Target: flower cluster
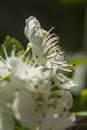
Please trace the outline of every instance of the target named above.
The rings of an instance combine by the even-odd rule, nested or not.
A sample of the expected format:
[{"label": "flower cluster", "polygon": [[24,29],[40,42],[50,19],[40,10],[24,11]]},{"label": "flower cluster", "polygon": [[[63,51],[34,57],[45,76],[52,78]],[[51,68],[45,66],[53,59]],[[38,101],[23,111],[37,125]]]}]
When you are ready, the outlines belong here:
[{"label": "flower cluster", "polygon": [[[7,54],[5,47],[3,47],[4,49],[5,54],[6,58],[5,61],[1,56],[0,59],[0,130],[14,130],[15,128],[15,120],[19,121],[23,127],[27,128],[30,130],[64,130],[68,127],[72,125],[72,123],[75,119],[75,117],[70,115],[69,110],[72,106],[73,104],[73,100],[72,96],[68,90],[72,87],[77,85],[74,82],[66,76],[64,72],[66,71],[68,72],[72,72],[73,70],[73,65],[69,65],[67,61],[65,60],[63,52],[58,44],[58,38],[55,34],[51,34],[51,30],[47,31],[41,28],[41,26],[39,22],[35,17],[31,16],[26,20],[25,33],[25,34],[29,41],[27,48],[23,54],[24,55],[17,56],[13,47],[12,54],[10,57]],[[29,47],[32,49],[28,51],[28,55],[25,55],[26,51]],[[32,51],[32,56],[30,52],[30,51]]]}]

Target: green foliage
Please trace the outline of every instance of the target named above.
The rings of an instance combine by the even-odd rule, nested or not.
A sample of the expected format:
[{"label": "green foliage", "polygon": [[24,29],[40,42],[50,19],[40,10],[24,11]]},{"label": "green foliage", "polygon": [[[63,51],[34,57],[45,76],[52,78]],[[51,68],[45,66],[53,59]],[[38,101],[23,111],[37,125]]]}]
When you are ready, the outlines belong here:
[{"label": "green foliage", "polygon": [[[23,48],[22,44],[16,39],[9,36],[6,36],[5,40],[4,40],[3,44],[5,47],[8,55],[12,54],[11,53],[11,49],[12,51],[14,44],[16,48],[16,54],[20,49],[20,52]],[[1,57],[5,57],[3,49],[3,47],[0,48],[0,54],[3,56]]]},{"label": "green foliage", "polygon": [[[87,89],[86,89],[82,91],[80,95],[75,98],[73,107],[71,111],[74,112],[82,112],[77,114],[80,114],[78,115],[85,114],[87,115]],[[85,111],[85,113],[81,113],[84,112]]]}]

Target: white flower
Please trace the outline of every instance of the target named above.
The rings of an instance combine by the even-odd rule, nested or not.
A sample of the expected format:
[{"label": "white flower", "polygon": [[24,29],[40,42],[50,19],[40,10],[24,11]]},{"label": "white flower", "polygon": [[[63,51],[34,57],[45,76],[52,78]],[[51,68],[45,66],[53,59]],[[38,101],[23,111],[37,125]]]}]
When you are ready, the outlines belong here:
[{"label": "white flower", "polygon": [[18,78],[20,82],[25,82],[26,89],[27,88],[30,92],[30,90],[33,91],[42,92],[46,91],[45,92],[49,89],[50,89],[50,87],[47,89],[46,85],[49,86],[50,86],[51,73],[51,70],[47,70],[47,69],[43,67],[45,66],[40,66],[36,67],[29,65],[21,59],[19,59],[21,58],[14,55],[11,55],[11,57],[8,57],[7,54],[5,47],[4,46],[5,57],[6,55],[6,60],[5,60],[1,57],[0,56],[1,60],[1,66],[0,66],[2,70],[0,72],[1,78],[5,77],[6,76],[10,76],[12,80],[12,78],[13,76],[13,79]]},{"label": "white flower", "polygon": [[11,73],[11,77],[12,75],[19,79],[19,82],[21,79],[21,82],[24,82],[27,89],[30,91],[35,92],[33,91],[37,92],[36,91],[40,93],[44,93],[50,90],[52,88],[50,88],[51,72],[50,70],[46,70],[43,66],[35,67],[31,67],[23,62],[20,58],[15,57],[9,58],[8,57],[8,62],[10,65],[12,69]]},{"label": "white flower", "polygon": [[[42,116],[42,113],[39,113],[39,110],[37,115],[35,110],[36,108],[36,103],[39,94],[40,95],[44,95],[45,99],[49,94],[50,96],[51,88],[51,71],[46,69],[44,66],[34,67],[33,65],[32,67],[28,65],[24,62],[18,57],[8,57],[5,61],[6,68],[8,71],[10,67],[10,74],[9,72],[8,76],[8,80],[6,81],[3,76],[2,78],[3,80],[0,81],[0,107],[2,107],[2,103],[3,103],[7,106],[9,106],[11,107],[9,108],[14,110],[14,117],[21,122],[23,126],[25,126],[29,128],[38,126],[38,122],[39,123]],[[2,122],[0,125],[0,127],[2,127],[5,125],[6,128],[6,122],[4,122],[3,117],[3,113],[4,112],[0,111],[1,113],[1,117]],[[10,117],[13,121],[12,116],[11,118],[9,114],[9,120],[6,119],[8,118],[4,119],[7,120],[7,123],[10,124]],[[18,114],[20,115],[20,119],[19,120]],[[4,76],[6,76],[7,74],[6,72]],[[18,93],[19,94],[15,96],[16,93]],[[7,111],[7,108],[5,108],[5,111]],[[30,114],[31,116],[33,118],[30,118]],[[4,130],[5,130],[5,128],[1,129]],[[12,105],[13,103],[13,107],[12,109]],[[34,98],[34,99],[32,98],[33,96]],[[30,123],[30,124],[28,123],[29,121]],[[9,68],[8,65],[10,66]],[[9,125],[8,127],[10,127]],[[3,126],[2,125],[3,123]]]},{"label": "white flower", "polygon": [[45,111],[45,116],[44,116],[42,121],[40,125],[41,130],[45,130],[43,129],[47,130],[51,129],[52,130],[65,130],[65,128],[70,126],[72,125],[72,121],[75,121],[75,117],[71,118],[69,114],[69,111],[68,110],[72,107],[73,103],[72,95],[67,91],[61,90],[56,91],[52,92],[48,101],[46,105],[47,107]]},{"label": "white flower", "polygon": [[[32,52],[35,59],[34,59],[36,61],[37,60],[37,62],[36,62],[37,64],[42,64],[45,63],[44,60],[47,62],[50,61],[52,65],[52,64],[60,68],[59,69],[62,69],[69,66],[72,66],[72,65],[68,65],[66,61],[64,61],[64,55],[63,54],[65,52],[61,51],[60,47],[59,47],[59,45],[58,45],[58,40],[59,38],[57,36],[55,36],[55,34],[50,34],[50,33],[52,29],[47,32],[47,31],[45,31],[44,29],[41,28],[41,26],[38,20],[34,17],[33,16],[30,17],[26,20],[26,26],[25,26],[25,34],[29,41],[31,42],[29,43],[32,48]],[[42,58],[42,60],[41,61],[39,60],[39,58],[41,59]],[[67,69],[69,71],[71,72],[71,70]],[[45,59],[43,60],[43,59]],[[39,62],[40,61],[40,63]],[[41,62],[42,61],[42,63]]]},{"label": "white flower", "polygon": [[[12,55],[8,58],[7,53],[5,48],[4,46],[4,50],[6,58],[5,61],[1,56],[0,59],[0,129],[3,130],[13,130],[14,128],[14,118],[20,122],[22,126],[30,129],[31,130],[37,129],[44,130],[65,130],[66,127],[71,126],[74,119],[70,117],[69,111],[71,108],[73,104],[73,100],[72,96],[68,91],[62,90],[61,89],[69,89],[74,86],[75,86],[75,83],[70,79],[66,76],[64,75],[64,71],[72,72],[73,70],[72,69],[73,65],[69,65],[65,59],[62,51],[57,43],[58,43],[58,38],[54,34],[50,34],[51,29],[49,32],[48,30],[48,32],[41,28],[41,26],[37,19],[35,17],[31,16],[30,18],[26,20],[25,33],[26,36],[30,42],[30,46],[32,49],[32,55],[33,55],[31,59],[30,60],[28,56],[22,58],[20,57],[15,56],[15,53],[13,49]],[[62,88],[58,90],[54,90],[54,86],[57,86]],[[26,51],[25,51],[23,56],[24,56]],[[7,115],[5,118],[5,114]]]},{"label": "white flower", "polygon": [[48,68],[53,69],[53,75],[54,83],[55,81],[57,86],[62,88],[69,89],[74,86],[76,86],[76,83],[75,83],[70,79],[63,74],[63,71],[72,72],[73,72],[73,65],[67,64],[69,63],[65,60],[64,56],[63,52],[64,53],[60,48],[58,44],[58,40],[59,38],[54,34],[50,34],[50,33],[52,29],[47,32],[48,31],[44,31],[44,29],[42,29],[39,22],[35,17],[31,16],[32,17],[28,17],[30,18],[26,20],[25,33],[26,36],[30,42],[31,43],[29,43],[32,49],[33,58],[36,64],[41,65],[39,64],[43,64]]}]

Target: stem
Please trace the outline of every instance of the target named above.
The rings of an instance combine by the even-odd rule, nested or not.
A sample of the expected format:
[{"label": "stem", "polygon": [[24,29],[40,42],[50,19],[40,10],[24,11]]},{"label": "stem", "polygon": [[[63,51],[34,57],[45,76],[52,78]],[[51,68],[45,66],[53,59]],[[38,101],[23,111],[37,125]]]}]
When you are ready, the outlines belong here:
[{"label": "stem", "polygon": [[31,50],[31,47],[29,45],[22,56],[21,57],[23,61],[24,59],[24,58],[28,55],[30,50]]},{"label": "stem", "polygon": [[0,82],[2,80],[8,80],[9,79],[9,75],[7,75],[5,76],[0,78]]}]

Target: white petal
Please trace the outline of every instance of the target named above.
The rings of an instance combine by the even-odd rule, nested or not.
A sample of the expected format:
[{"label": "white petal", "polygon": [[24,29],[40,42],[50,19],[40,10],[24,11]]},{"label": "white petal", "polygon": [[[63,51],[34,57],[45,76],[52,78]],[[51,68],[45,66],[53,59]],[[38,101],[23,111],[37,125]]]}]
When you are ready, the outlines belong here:
[{"label": "white petal", "polygon": [[8,58],[8,61],[12,68],[12,73],[15,75],[13,76],[20,77],[20,79],[25,79],[25,78],[27,74],[27,70],[28,66],[24,63],[23,62],[20,58],[14,57],[10,58]]},{"label": "white petal", "polygon": [[58,75],[56,75],[52,78],[54,78],[54,82],[55,82],[57,86],[63,89],[69,89],[76,86],[76,82],[75,84],[74,81],[61,73],[58,73]]},{"label": "white petal", "polygon": [[39,112],[38,114],[35,110],[36,106],[34,105],[36,104],[32,97],[32,95],[26,92],[23,92],[17,95],[16,96],[16,97],[13,104],[13,108],[14,114],[17,120],[19,120],[22,124],[23,126],[31,129],[35,129],[39,124],[39,122],[41,118],[41,116]]},{"label": "white petal", "polygon": [[16,91],[19,91],[23,89],[27,89],[25,87],[25,82],[22,81],[16,77],[13,76],[15,75],[11,75],[11,78],[10,76],[9,81],[3,81],[5,80],[1,81],[0,82],[0,102],[3,102],[12,103],[13,99],[14,99],[14,95]]},{"label": "white petal", "polygon": [[14,128],[14,122],[13,118],[12,111],[7,108],[8,107],[0,106],[0,130],[13,130]]},{"label": "white petal", "polygon": [[63,114],[61,118],[55,120],[55,122],[54,122],[52,127],[50,128],[53,130],[65,130],[66,128],[71,126],[72,124],[72,122],[69,118],[66,113],[64,114]]},{"label": "white petal", "polygon": [[45,117],[41,123],[40,128],[42,130],[49,130],[52,126],[52,125],[55,121],[55,120],[52,115],[49,115]]},{"label": "white petal", "polygon": [[40,127],[41,129],[42,130],[50,130],[48,129],[55,130],[66,130],[64,129],[72,125],[72,120],[70,120],[68,115],[70,114],[68,113],[62,113],[60,118],[56,113],[55,119],[52,115],[47,115],[42,122]]},{"label": "white petal", "polygon": [[0,59],[0,77],[2,77],[8,75],[9,73],[8,69],[5,63],[3,63]]},{"label": "white petal", "polygon": [[25,33],[26,36],[30,42],[30,43],[39,44],[39,46],[42,42],[43,40],[43,29],[42,31],[39,21],[34,17],[32,16],[30,17],[26,20]]}]

